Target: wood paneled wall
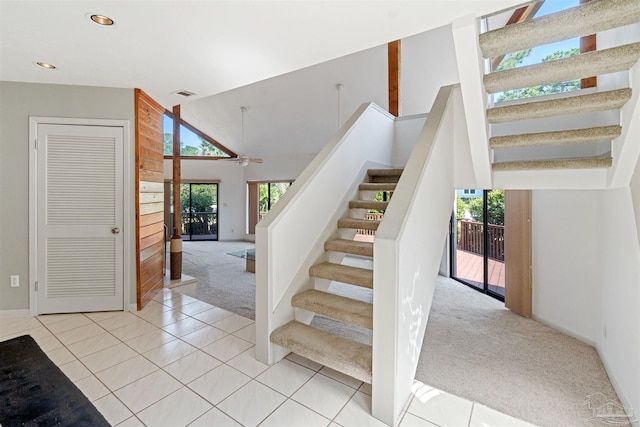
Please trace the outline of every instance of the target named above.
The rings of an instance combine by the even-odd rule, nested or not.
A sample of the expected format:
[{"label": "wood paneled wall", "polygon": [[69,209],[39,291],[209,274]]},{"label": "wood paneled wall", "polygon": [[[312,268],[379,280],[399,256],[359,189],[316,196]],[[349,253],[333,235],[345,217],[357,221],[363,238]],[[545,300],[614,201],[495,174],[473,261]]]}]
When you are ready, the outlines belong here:
[{"label": "wood paneled wall", "polygon": [[137,238],[136,242],[137,264],[137,306],[138,310],[143,308],[163,286],[164,260],[164,210],[163,145],[163,120],[164,108],[139,89],[135,89],[135,110],[136,120],[135,127],[136,149],[136,230]]}]

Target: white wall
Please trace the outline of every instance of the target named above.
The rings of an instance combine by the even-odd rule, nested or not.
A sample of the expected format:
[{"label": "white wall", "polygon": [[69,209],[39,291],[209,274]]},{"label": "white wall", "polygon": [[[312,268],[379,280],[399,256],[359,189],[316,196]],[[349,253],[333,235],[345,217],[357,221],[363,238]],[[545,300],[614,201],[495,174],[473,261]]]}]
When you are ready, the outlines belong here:
[{"label": "white wall", "polygon": [[632,187],[606,190],[576,191],[533,191],[533,316],[538,320],[580,339],[595,345],[607,370],[610,379],[624,405],[633,408],[640,408],[640,249],[637,227],[639,204],[640,173],[636,173]]},{"label": "white wall", "polygon": [[[123,89],[77,86],[7,82],[0,82],[0,310],[20,310],[29,308],[29,244],[28,240],[29,184],[29,147],[28,120],[30,116],[113,119],[129,120],[130,124],[131,158],[134,159],[134,89]],[[126,278],[131,286],[130,303],[136,303],[135,261],[132,261],[130,277]],[[10,275],[19,275],[21,285],[17,288],[8,287]],[[135,232],[129,244],[131,253],[135,253]],[[128,218],[135,224],[135,212],[130,212]],[[131,190],[130,206],[134,206],[134,194]],[[124,183],[132,188],[134,183]]]},{"label": "white wall", "polygon": [[460,82],[459,78],[452,33],[451,24],[413,36],[401,40],[401,116],[412,115],[428,112],[431,108],[437,94],[441,87]]},{"label": "white wall", "polygon": [[394,129],[394,142],[392,158],[392,162],[394,166],[402,167],[406,164],[418,138],[427,118],[427,114],[419,114],[421,115],[408,116],[404,116],[396,118]]},{"label": "white wall", "polygon": [[[219,235],[219,240],[241,240],[245,238],[246,224],[247,181],[270,180],[286,180],[295,179],[315,156],[307,153],[307,155],[298,155],[264,158],[264,163],[260,164],[250,163],[246,168],[234,162],[224,161],[196,160],[182,160],[181,167],[181,177],[183,182],[194,181],[219,181],[218,193]],[[165,160],[165,179],[169,181],[172,177],[172,160]]]},{"label": "white wall", "polygon": [[[600,226],[602,237],[602,241],[600,257],[601,271],[600,279],[602,284],[598,295],[600,304],[600,316],[597,334],[597,347],[610,379],[625,406],[635,409],[636,416],[640,405],[640,248],[637,237],[637,219],[635,215],[638,211],[638,198],[634,200],[629,187],[604,191],[601,203],[603,214]],[[640,177],[636,174],[634,181],[637,185]]]},{"label": "white wall", "polygon": [[532,192],[532,217],[533,317],[542,322],[590,343],[596,343],[596,330],[599,294],[599,272],[600,220],[599,209],[600,195],[598,191],[576,191],[542,190]]}]

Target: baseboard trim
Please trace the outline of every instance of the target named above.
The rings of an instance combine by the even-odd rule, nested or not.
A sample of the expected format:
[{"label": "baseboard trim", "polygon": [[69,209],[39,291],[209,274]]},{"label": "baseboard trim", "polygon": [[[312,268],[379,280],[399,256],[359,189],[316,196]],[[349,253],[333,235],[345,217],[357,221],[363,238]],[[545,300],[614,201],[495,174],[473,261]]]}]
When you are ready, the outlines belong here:
[{"label": "baseboard trim", "polygon": [[20,309],[16,310],[0,310],[0,318],[6,319],[15,318],[27,318],[31,317],[29,309]]},{"label": "baseboard trim", "polygon": [[624,393],[620,387],[618,382],[613,372],[607,359],[604,354],[601,350],[598,345],[594,345],[595,348],[599,356],[605,370],[608,376],[610,382],[619,399],[622,406],[627,409],[631,411],[634,416],[630,421],[630,424],[634,427],[640,427],[640,420],[638,416],[630,404]]},{"label": "baseboard trim", "polygon": [[129,304],[128,309],[128,311],[132,312],[136,312],[137,310],[137,304],[135,303],[131,304]]},{"label": "baseboard trim", "polygon": [[574,338],[597,349],[597,345],[595,341],[576,333],[553,322],[543,319],[539,317],[534,314],[532,314],[531,318],[536,321],[552,328],[564,334]]}]

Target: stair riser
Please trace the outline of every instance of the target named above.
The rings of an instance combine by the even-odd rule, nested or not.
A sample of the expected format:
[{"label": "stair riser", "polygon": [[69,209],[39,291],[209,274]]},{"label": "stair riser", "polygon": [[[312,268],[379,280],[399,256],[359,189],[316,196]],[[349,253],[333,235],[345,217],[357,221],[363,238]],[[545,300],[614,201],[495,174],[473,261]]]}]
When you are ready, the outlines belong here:
[{"label": "stair riser", "polygon": [[349,201],[349,209],[363,209],[372,210],[385,211],[388,206],[388,202],[382,202],[363,200],[358,200],[354,201]]},{"label": "stair riser", "polygon": [[312,290],[292,297],[292,305],[297,308],[322,315],[340,321],[363,328],[372,329],[373,325],[373,308],[372,304],[323,292]]},{"label": "stair riser", "polygon": [[338,220],[338,228],[359,229],[376,231],[378,228],[380,223],[379,221],[371,220],[352,221],[348,219]]},{"label": "stair riser", "polygon": [[373,287],[373,274],[369,277],[365,277],[357,275],[342,273],[327,274],[321,271],[314,270],[313,267],[310,270],[309,275],[312,277],[316,277],[329,280],[334,281],[350,284],[367,288],[372,289]]},{"label": "stair riser", "polygon": [[369,178],[369,182],[372,183],[397,183],[399,180],[400,176],[396,176],[374,176]]},{"label": "stair riser", "polygon": [[355,255],[373,257],[373,244],[367,244],[355,242],[349,243],[345,243],[333,241],[330,241],[325,243],[324,247],[325,251],[329,251],[345,253]]}]

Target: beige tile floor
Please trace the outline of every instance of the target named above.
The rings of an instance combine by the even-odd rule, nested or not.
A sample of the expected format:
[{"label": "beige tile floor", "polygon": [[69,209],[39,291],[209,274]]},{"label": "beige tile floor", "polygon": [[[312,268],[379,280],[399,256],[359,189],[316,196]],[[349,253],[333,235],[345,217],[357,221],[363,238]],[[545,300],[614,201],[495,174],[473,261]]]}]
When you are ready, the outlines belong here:
[{"label": "beige tile floor", "polygon": [[[125,426],[331,426],[374,426],[383,424],[370,415],[371,387],[366,384],[293,354],[270,367],[255,360],[255,329],[253,321],[165,288],[140,313],[111,312],[47,315],[26,319],[0,319],[0,342],[24,334],[31,335],[48,355],[95,405],[112,425]],[[483,426],[524,426],[529,425],[481,405],[415,382],[412,398],[402,416],[400,426]]]}]

